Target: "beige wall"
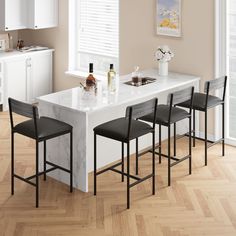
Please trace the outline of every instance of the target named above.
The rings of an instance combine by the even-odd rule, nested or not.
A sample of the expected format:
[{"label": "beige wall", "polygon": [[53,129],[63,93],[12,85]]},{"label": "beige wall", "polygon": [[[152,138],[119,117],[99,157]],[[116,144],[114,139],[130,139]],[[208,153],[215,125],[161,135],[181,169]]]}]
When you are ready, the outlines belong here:
[{"label": "beige wall", "polygon": [[11,31],[7,32],[3,31],[0,31],[0,35],[1,34],[9,33],[11,37],[12,35],[13,39],[13,46],[16,47],[18,39],[18,31]]},{"label": "beige wall", "polygon": [[[157,62],[155,62],[153,56],[156,48],[160,45],[165,44],[169,45],[176,55],[170,64],[170,70],[178,72],[193,74],[200,76],[202,79],[202,85],[205,80],[213,79],[214,65],[214,0],[183,0],[182,15],[182,22],[183,34],[182,38],[175,38],[159,36],[155,35],[155,18],[156,0],[120,0],[120,73],[124,74],[132,71],[134,65],[138,65],[143,69],[157,67]],[[58,91],[78,85],[78,79],[66,76],[64,73],[67,69],[68,63],[68,0],[59,0],[59,27],[54,29],[38,30],[39,31],[28,30],[20,31],[19,36],[29,43],[38,44],[43,44],[55,48],[54,75],[54,90]],[[213,128],[213,122],[211,122],[211,128]]]}]

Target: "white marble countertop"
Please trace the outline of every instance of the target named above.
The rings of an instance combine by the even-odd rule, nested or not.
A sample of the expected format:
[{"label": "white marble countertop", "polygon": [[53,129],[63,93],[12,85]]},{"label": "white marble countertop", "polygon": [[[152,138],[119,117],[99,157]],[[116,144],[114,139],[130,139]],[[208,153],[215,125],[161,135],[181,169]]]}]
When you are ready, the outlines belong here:
[{"label": "white marble countertop", "polygon": [[176,73],[171,73],[166,77],[159,77],[157,69],[152,69],[150,70],[142,71],[143,76],[154,78],[158,79],[153,83],[138,87],[134,87],[123,83],[131,80],[131,74],[119,77],[119,87],[115,94],[108,94],[106,87],[106,80],[100,83],[100,87],[102,87],[96,96],[87,92],[85,92],[79,87],[74,88],[54,93],[44,96],[38,98],[38,101],[49,103],[60,106],[70,109],[82,112],[89,113],[106,108],[112,106],[120,105],[124,103],[131,102],[146,97],[147,95],[151,95],[159,93],[168,89],[173,89],[176,87],[186,86],[189,82],[190,85],[193,81],[199,81],[201,79],[197,76],[180,74]]}]

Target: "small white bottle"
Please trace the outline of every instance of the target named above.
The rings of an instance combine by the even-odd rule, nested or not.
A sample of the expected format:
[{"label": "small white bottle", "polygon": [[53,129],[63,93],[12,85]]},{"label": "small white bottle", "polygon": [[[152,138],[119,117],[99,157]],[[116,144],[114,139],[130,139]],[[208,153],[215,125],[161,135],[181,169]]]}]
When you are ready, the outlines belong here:
[{"label": "small white bottle", "polygon": [[9,38],[9,51],[13,51],[13,37],[11,35]]}]

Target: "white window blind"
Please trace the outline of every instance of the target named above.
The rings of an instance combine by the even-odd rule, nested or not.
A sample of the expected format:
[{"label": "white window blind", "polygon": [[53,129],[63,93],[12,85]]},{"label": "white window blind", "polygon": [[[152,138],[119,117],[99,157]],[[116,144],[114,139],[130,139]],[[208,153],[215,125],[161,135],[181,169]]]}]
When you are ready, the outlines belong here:
[{"label": "white window blind", "polygon": [[107,72],[109,68],[109,64],[114,64],[117,72],[119,70],[118,66],[119,50],[119,0],[77,0],[77,10],[78,14],[76,18],[78,23],[77,37],[77,60],[78,70],[83,71],[88,71],[88,63],[94,63],[94,69],[95,73],[102,73]]}]

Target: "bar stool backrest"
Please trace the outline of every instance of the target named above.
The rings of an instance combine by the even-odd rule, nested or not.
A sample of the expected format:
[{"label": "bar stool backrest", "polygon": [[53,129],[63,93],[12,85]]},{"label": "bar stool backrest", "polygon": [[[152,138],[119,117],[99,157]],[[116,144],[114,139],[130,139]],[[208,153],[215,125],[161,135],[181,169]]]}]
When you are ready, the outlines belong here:
[{"label": "bar stool backrest", "polygon": [[11,125],[12,131],[14,128],[13,112],[14,113],[15,113],[22,116],[33,119],[34,121],[36,137],[37,135],[37,120],[39,117],[38,113],[38,109],[36,106],[19,101],[11,98],[8,99],[9,105],[9,109]]},{"label": "bar stool backrest", "polygon": [[167,104],[173,106],[178,104],[192,99],[194,90],[194,87],[190,87],[183,89],[175,92],[168,95]]},{"label": "bar stool backrest", "polygon": [[189,100],[190,100],[190,104],[189,113],[190,115],[192,111],[193,99],[194,91],[194,87],[189,87],[184,89],[183,89],[172,93],[168,95],[167,102],[170,108],[169,113],[169,123],[171,119],[171,117],[172,107],[177,105],[177,104],[185,102]]},{"label": "bar stool backrest", "polygon": [[213,80],[207,81],[205,82],[204,91],[208,96],[210,92],[222,89],[223,87],[223,92],[222,101],[226,100],[225,99],[225,97],[227,82],[227,76],[224,76]]},{"label": "bar stool backrest", "polygon": [[132,106],[128,106],[126,109],[126,118],[129,119],[128,136],[129,137],[131,127],[132,123],[132,120],[136,120],[142,117],[150,114],[154,114],[153,125],[153,129],[155,129],[156,114],[158,99],[156,98],[149,100],[142,103],[136,104]]}]

